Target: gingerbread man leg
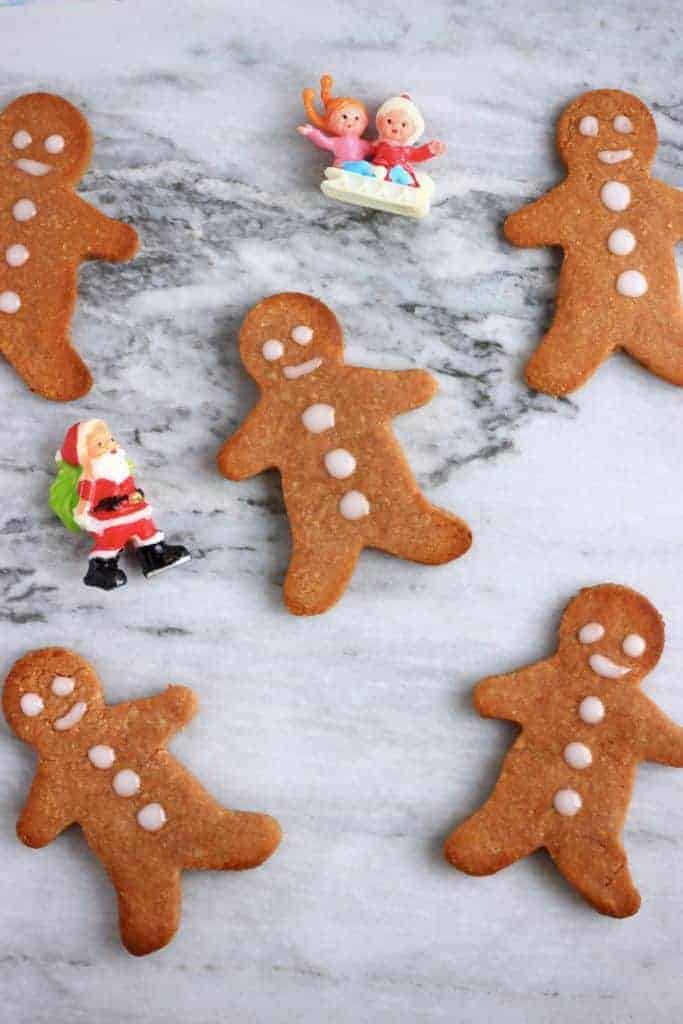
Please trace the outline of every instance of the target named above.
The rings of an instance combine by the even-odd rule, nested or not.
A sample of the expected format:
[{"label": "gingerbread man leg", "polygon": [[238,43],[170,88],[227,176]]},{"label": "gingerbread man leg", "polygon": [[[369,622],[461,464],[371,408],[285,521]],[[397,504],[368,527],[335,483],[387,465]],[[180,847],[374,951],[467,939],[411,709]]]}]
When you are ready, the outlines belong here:
[{"label": "gingerbread man leg", "polygon": [[526,381],[531,388],[559,397],[571,393],[585,383],[614,350],[616,346],[607,328],[607,324],[591,306],[580,310],[558,309],[553,324],[527,364],[525,374]]},{"label": "gingerbread man leg", "polygon": [[70,343],[68,337],[41,332],[39,326],[33,332],[22,331],[18,336],[12,337],[3,347],[3,353],[31,390],[46,398],[59,401],[70,401],[87,393],[92,383],[92,377],[87,367]]},{"label": "gingerbread man leg", "polygon": [[496,791],[487,802],[448,837],[444,850],[446,859],[460,870],[472,875],[487,875],[497,872],[538,849],[543,844],[539,818],[519,814],[522,795]]},{"label": "gingerbread man leg", "polygon": [[641,899],[629,872],[627,855],[617,839],[573,835],[571,839],[559,845],[548,844],[549,851],[557,867],[567,879],[584,897],[590,904],[603,914],[619,918],[631,916],[639,910]]},{"label": "gingerbread man leg", "polygon": [[441,564],[451,561],[465,553],[472,544],[472,534],[466,523],[457,517],[427,502],[423,496],[419,494],[402,499],[400,503],[395,503],[395,515],[389,528],[384,528],[372,542],[375,547],[401,558],[423,564]]},{"label": "gingerbread man leg", "polygon": [[630,342],[624,346],[630,355],[651,372],[677,386],[683,386],[683,319],[678,312],[664,325],[659,322],[653,322],[648,330],[644,330],[640,340]]},{"label": "gingerbread man leg", "polygon": [[332,606],[343,594],[353,573],[363,545],[341,537],[318,536],[314,532],[304,543],[293,541],[293,551],[284,585],[284,599],[287,606],[294,614],[309,615],[322,613]]},{"label": "gingerbread man leg", "polygon": [[184,868],[200,870],[239,870],[257,867],[270,857],[281,840],[281,829],[277,822],[268,815],[249,812],[235,812],[220,809],[213,814],[204,814],[194,825],[191,854],[184,860]]},{"label": "gingerbread man leg", "polygon": [[130,953],[139,956],[146,955],[167,945],[176,933],[180,921],[182,897],[179,868],[157,863],[146,865],[136,863],[133,869],[113,869],[111,873],[118,897],[120,930],[123,943]]}]

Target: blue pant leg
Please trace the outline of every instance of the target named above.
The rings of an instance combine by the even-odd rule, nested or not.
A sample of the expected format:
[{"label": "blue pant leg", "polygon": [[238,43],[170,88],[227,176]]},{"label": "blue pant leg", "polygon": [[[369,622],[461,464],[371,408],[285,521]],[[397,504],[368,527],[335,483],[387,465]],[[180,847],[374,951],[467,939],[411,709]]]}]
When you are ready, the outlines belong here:
[{"label": "blue pant leg", "polygon": [[374,176],[373,165],[366,161],[362,160],[360,161],[347,161],[342,164],[342,168],[347,171],[367,176]]},{"label": "blue pant leg", "polygon": [[413,179],[409,173],[404,168],[399,166],[391,168],[389,175],[390,180],[398,184],[405,185],[409,185],[413,184]]}]

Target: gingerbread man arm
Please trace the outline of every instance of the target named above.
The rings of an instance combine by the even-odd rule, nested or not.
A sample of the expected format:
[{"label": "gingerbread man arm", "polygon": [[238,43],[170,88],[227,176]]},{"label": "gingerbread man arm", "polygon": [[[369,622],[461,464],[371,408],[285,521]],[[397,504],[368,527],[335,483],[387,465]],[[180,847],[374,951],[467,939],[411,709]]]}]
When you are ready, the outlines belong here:
[{"label": "gingerbread man arm", "polygon": [[173,734],[181,729],[192,720],[197,711],[198,701],[193,691],[183,686],[174,685],[169,687],[162,693],[150,698],[145,698],[120,705],[116,710],[119,720],[118,724],[137,739],[143,751],[152,753],[165,743]]},{"label": "gingerbread man arm", "polygon": [[655,183],[662,191],[665,204],[670,213],[670,220],[675,239],[678,242],[683,239],[683,190],[678,189],[659,181]]},{"label": "gingerbread man arm", "polygon": [[116,262],[129,260],[136,254],[139,244],[139,239],[136,231],[129,225],[111,218],[77,196],[73,194],[74,216],[82,226],[81,234],[84,258],[103,259]]},{"label": "gingerbread man arm", "polygon": [[430,401],[438,389],[437,381],[431,374],[423,370],[388,371],[361,367],[351,367],[349,371],[349,380],[352,385],[357,385],[366,413],[380,419],[390,418],[423,406]]},{"label": "gingerbread man arm", "polygon": [[484,717],[499,718],[522,724],[535,712],[539,693],[546,683],[550,683],[555,673],[549,662],[540,662],[504,675],[488,677],[475,686],[473,702],[478,712]]},{"label": "gingerbread man arm", "polygon": [[566,207],[566,200],[564,194],[564,183],[535,201],[508,216],[504,224],[504,234],[508,241],[517,246],[524,247],[536,247],[550,245],[560,245],[562,241],[562,224]]},{"label": "gingerbread man arm", "polygon": [[261,400],[248,415],[244,422],[232,436],[224,443],[217,456],[218,467],[221,473],[229,479],[239,481],[256,475],[277,465],[276,446],[271,423],[267,415],[265,402]]},{"label": "gingerbread man arm", "polygon": [[65,795],[54,782],[45,768],[39,766],[26,803],[17,822],[17,835],[24,844],[33,848],[41,848],[53,841],[57,836],[75,821],[75,817],[65,800]]},{"label": "gingerbread man arm", "polygon": [[665,714],[644,694],[635,693],[636,700],[634,709],[640,742],[640,752],[643,759],[674,767],[683,767],[683,728],[673,721]]}]

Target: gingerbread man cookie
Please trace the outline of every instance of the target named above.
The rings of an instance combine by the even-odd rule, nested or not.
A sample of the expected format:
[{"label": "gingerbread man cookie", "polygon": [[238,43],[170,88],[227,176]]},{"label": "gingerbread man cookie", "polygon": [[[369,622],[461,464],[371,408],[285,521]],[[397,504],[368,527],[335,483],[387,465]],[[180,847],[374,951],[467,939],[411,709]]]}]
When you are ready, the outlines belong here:
[{"label": "gingerbread man cookie", "polygon": [[580,387],[615,349],[624,349],[650,371],[677,385],[683,385],[683,316],[674,247],[683,236],[683,193],[649,176],[657,145],[657,130],[651,112],[637,97],[617,90],[597,90],[576,98],[562,114],[557,130],[557,147],[569,171],[565,180],[546,195],[507,218],[504,230],[509,241],[518,246],[560,246],[564,254],[553,324],[526,367],[526,380],[531,387],[560,397]]},{"label": "gingerbread man cookie", "polygon": [[391,418],[427,403],[437,390],[434,378],[423,370],[385,371],[345,365],[341,327],[329,308],[309,295],[286,293],[266,298],[249,312],[240,332],[240,353],[246,368],[261,388],[261,398],[238,431],[222,447],[217,461],[224,476],[239,481],[273,467],[281,472],[285,502],[291,525],[293,552],[284,587],[285,603],[294,614],[321,614],[338,600],[349,582],[363,547],[374,547],[406,559],[425,564],[445,563],[462,555],[471,545],[471,534],[464,521],[434,506],[422,495],[390,426]]},{"label": "gingerbread man cookie", "polygon": [[174,685],[158,696],[109,707],[104,703],[100,682],[91,665],[77,654],[57,647],[30,652],[14,665],[4,685],[3,706],[8,724],[19,737],[37,750],[39,760],[31,791],[16,828],[20,839],[29,847],[42,848],[73,823],[80,824],[90,848],[103,863],[117,891],[122,941],[131,954],[144,955],[165,946],[180,925],[182,869],[243,869],[258,866],[274,852],[281,835],[277,822],[266,814],[226,811],[164,747],[172,735],[191,720],[198,706],[192,690]]},{"label": "gingerbread man cookie", "polygon": [[621,839],[638,763],[645,760],[683,768],[683,728],[672,722],[638,687],[659,660],[664,646],[664,622],[655,608],[641,595],[627,587],[610,584],[584,589],[566,608],[560,626],[558,652],[548,659],[506,675],[484,679],[475,689],[474,704],[482,716],[501,718],[517,723],[522,729],[506,758],[494,791],[486,804],[450,835],[445,848],[446,858],[459,869],[474,875],[492,874],[544,846],[565,878],[601,913],[621,918],[636,913],[641,900],[631,878]]},{"label": "gingerbread man cookie", "polygon": [[0,115],[0,155],[4,168],[0,181],[2,254],[0,261],[0,349],[31,390],[49,399],[66,401],[82,396],[91,388],[91,374],[70,343],[70,321],[75,304],[78,265],[87,259],[128,260],[137,252],[138,237],[132,227],[109,218],[84,201],[73,190],[89,166],[93,143],[90,129],[83,115],[61,96],[35,92],[16,99]]}]

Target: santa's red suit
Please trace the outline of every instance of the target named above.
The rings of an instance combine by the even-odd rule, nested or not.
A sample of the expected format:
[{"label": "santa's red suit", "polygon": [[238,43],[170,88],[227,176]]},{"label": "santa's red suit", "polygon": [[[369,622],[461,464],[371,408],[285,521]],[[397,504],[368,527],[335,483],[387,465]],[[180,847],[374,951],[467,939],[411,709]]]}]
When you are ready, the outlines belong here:
[{"label": "santa's red suit", "polygon": [[152,518],[152,507],[144,500],[131,501],[129,496],[139,492],[131,475],[119,482],[101,477],[95,480],[81,479],[78,485],[78,497],[86,502],[86,530],[96,534],[91,557],[112,558],[130,541],[135,545],[156,543],[164,539],[163,533],[158,530]]}]

